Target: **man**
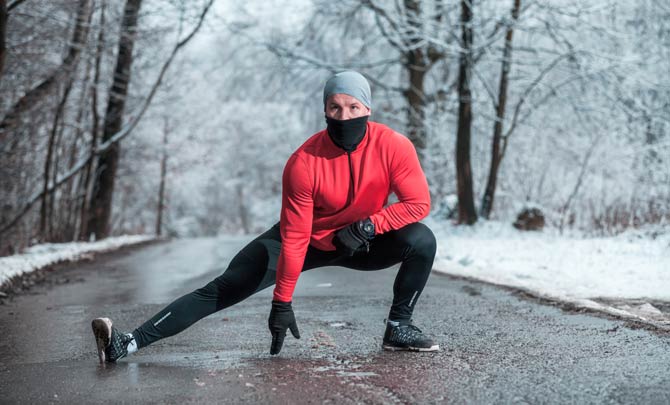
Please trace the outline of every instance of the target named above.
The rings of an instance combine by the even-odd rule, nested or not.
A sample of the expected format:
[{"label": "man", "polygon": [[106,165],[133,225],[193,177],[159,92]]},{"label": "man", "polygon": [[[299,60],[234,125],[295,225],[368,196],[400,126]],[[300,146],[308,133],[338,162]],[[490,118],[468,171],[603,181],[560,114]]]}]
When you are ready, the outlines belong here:
[{"label": "man", "polygon": [[[279,354],[288,328],[298,340],[299,332],[292,308],[292,294],[301,271],[326,266],[340,266],[360,270],[379,270],[401,262],[393,287],[394,296],[383,338],[383,349],[390,350],[435,351],[440,347],[410,322],[413,310],[429,276],[435,255],[436,240],[429,228],[418,222],[429,213],[430,205],[428,186],[413,146],[407,138],[378,123],[368,121],[372,106],[369,83],[360,73],[350,71],[336,74],[325,84],[323,99],[327,128],[310,137],[289,159],[284,169],[280,222],[248,244],[232,260],[225,272],[205,286],[174,301],[131,333],[120,333],[108,318],[96,318],[92,323],[101,362],[113,362],[160,339],[179,333],[203,317],[242,301],[257,292],[276,283],[268,323],[272,336],[270,354]],[[399,201],[387,206],[390,192],[395,193]]]}]

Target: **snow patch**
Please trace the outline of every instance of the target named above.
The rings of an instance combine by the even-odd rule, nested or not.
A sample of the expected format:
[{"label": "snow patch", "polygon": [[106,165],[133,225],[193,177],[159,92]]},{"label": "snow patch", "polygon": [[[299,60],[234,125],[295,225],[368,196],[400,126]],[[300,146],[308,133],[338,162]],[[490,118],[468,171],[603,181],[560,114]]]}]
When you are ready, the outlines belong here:
[{"label": "snow patch", "polygon": [[122,236],[109,238],[94,242],[77,242],[53,244],[42,244],[33,246],[27,249],[24,253],[16,255],[0,258],[0,286],[13,277],[34,271],[60,262],[78,260],[92,257],[93,253],[105,252],[115,250],[123,246],[137,244],[155,239],[155,236],[143,235],[126,235]]},{"label": "snow patch", "polygon": [[438,240],[438,250],[434,266],[435,271],[521,289],[538,296],[571,303],[586,308],[601,310],[615,315],[645,319],[658,319],[660,311],[649,303],[636,306],[615,306],[598,303],[596,299],[670,301],[670,232],[645,236],[636,231],[626,233],[613,237],[585,237],[577,235],[561,235],[551,230],[544,232],[526,232],[518,231],[508,224],[494,221],[483,221],[473,226],[454,226],[449,223],[428,220]]}]

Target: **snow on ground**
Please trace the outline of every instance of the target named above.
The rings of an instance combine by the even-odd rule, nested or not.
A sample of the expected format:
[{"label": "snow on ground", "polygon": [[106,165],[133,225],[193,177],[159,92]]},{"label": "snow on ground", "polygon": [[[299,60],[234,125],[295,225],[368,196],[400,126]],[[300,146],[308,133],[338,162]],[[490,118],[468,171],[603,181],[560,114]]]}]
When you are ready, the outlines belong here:
[{"label": "snow on ground", "polygon": [[0,286],[13,277],[19,275],[40,269],[60,262],[76,260],[88,256],[92,253],[111,251],[119,248],[123,246],[135,244],[155,239],[155,236],[143,235],[135,235],[131,236],[122,236],[109,238],[95,242],[79,242],[35,245],[27,249],[24,253],[6,257],[0,257]]},{"label": "snow on ground", "polygon": [[[541,297],[572,303],[582,307],[602,310],[613,314],[665,322],[669,319],[647,301],[670,302],[670,234],[668,230],[653,237],[641,232],[629,232],[613,237],[596,238],[571,235],[559,235],[556,231],[548,230],[541,232],[522,232],[513,228],[510,224],[492,221],[483,221],[471,227],[455,226],[444,222],[428,221],[438,240],[438,251],[434,267],[439,272],[476,279],[495,284],[519,288]],[[638,305],[613,305],[611,302],[637,302]]]}]

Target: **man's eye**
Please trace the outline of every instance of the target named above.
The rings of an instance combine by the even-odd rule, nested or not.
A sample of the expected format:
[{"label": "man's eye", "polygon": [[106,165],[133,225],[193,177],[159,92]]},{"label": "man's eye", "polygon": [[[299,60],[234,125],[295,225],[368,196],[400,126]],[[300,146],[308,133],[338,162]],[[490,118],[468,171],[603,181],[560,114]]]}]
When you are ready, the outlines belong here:
[{"label": "man's eye", "polygon": [[351,108],[352,110],[356,110],[360,107],[356,106],[352,106]]}]

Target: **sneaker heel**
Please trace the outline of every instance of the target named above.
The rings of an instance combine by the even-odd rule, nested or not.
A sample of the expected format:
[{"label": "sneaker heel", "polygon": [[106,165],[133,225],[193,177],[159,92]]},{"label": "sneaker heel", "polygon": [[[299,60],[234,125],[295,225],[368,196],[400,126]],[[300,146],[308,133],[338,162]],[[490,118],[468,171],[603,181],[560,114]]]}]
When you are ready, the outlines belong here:
[{"label": "sneaker heel", "polygon": [[109,343],[111,339],[111,332],[110,321],[104,318],[97,318],[92,321],[91,326],[95,337],[97,350],[100,363],[104,364],[106,359],[105,350]]}]

